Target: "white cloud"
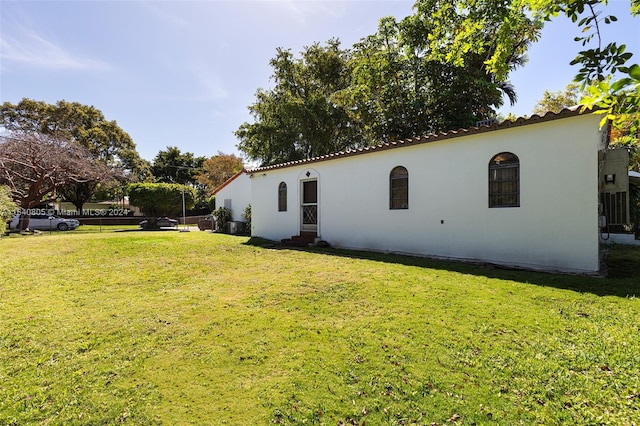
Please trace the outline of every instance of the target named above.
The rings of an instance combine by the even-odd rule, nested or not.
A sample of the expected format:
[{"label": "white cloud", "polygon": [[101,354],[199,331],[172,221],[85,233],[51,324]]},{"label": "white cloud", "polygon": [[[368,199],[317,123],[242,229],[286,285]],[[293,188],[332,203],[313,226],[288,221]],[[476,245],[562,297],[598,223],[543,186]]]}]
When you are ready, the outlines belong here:
[{"label": "white cloud", "polygon": [[34,32],[28,31],[22,31],[24,37],[18,38],[11,37],[4,34],[0,40],[0,59],[3,64],[10,63],[18,63],[33,67],[49,69],[70,70],[101,69],[108,68],[107,64],[97,60],[75,56],[58,45]]}]

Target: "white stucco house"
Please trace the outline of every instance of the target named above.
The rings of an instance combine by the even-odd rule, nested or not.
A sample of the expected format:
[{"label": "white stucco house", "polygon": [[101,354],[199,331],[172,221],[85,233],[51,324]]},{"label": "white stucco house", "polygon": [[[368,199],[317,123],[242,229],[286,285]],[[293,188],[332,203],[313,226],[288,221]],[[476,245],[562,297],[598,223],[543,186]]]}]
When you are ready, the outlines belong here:
[{"label": "white stucco house", "polygon": [[303,160],[248,170],[245,175],[250,181],[252,213],[252,235],[278,241],[296,236],[321,239],[336,247],[398,253],[470,261],[476,261],[530,269],[585,274],[597,274],[600,266],[599,247],[599,229],[600,160],[608,142],[607,128],[598,128],[601,116],[572,109],[515,121],[425,136]]},{"label": "white stucco house", "polygon": [[245,169],[242,169],[214,190],[216,208],[225,207],[231,211],[231,221],[243,221],[243,214],[246,207],[251,204],[251,181]]}]

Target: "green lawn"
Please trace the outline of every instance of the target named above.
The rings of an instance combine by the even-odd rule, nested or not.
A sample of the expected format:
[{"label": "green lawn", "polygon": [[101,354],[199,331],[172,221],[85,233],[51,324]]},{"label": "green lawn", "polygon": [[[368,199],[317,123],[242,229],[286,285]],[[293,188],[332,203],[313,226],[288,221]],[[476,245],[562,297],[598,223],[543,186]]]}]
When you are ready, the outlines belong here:
[{"label": "green lawn", "polygon": [[283,250],[249,244],[247,238],[200,232],[102,232],[88,233],[60,233],[2,238],[0,246],[0,425],[207,424],[255,425],[278,424],[372,425],[491,424],[638,424],[640,414],[640,248],[614,248],[609,259],[611,278],[603,279],[512,271],[406,257],[332,250],[316,251]]}]

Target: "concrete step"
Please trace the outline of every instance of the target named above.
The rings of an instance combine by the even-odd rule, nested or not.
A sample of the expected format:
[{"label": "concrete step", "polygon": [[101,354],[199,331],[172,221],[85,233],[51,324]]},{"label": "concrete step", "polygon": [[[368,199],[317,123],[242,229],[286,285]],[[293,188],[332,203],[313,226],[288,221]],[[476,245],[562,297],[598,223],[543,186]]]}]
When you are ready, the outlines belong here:
[{"label": "concrete step", "polygon": [[314,243],[316,238],[317,238],[317,232],[302,231],[301,230],[300,235],[294,236],[291,237],[291,240],[301,242],[305,242],[309,244]]},{"label": "concrete step", "polygon": [[308,247],[310,243],[311,242],[289,239],[285,239],[281,240],[281,245],[287,247]]}]

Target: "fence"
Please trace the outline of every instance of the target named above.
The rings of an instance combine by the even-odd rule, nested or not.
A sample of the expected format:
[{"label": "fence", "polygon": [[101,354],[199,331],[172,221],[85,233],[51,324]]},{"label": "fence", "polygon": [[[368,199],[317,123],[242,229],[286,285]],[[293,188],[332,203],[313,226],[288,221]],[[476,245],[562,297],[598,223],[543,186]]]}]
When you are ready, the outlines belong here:
[{"label": "fence", "polygon": [[[126,231],[140,230],[140,222],[150,218],[142,216],[133,216],[111,217],[106,216],[94,217],[87,217],[69,216],[70,219],[77,219],[82,225],[76,230],[80,232],[103,232]],[[199,216],[188,216],[185,218],[181,217],[175,218],[178,222],[178,228],[180,229],[186,226],[191,230],[198,229],[198,225],[201,220],[208,216],[201,215]]]}]

